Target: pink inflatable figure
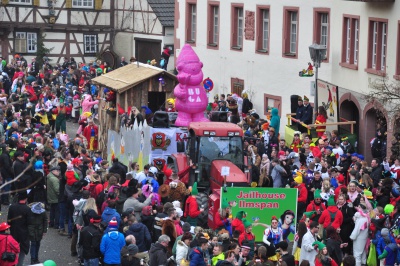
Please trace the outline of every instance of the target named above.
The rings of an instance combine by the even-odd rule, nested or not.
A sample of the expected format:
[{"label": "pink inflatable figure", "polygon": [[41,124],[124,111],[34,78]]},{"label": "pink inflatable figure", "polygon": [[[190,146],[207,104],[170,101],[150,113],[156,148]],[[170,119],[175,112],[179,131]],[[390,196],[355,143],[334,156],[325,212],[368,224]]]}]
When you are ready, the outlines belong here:
[{"label": "pink inflatable figure", "polygon": [[199,58],[192,48],[189,44],[185,44],[181,50],[180,54],[177,60],[177,67],[178,73],[177,77],[179,84],[174,89],[174,94],[176,98],[175,107],[178,112],[178,115],[175,124],[177,126],[188,126],[190,122],[210,121],[204,117],[204,112],[208,104],[208,97],[202,84],[203,78],[203,74],[202,70],[203,65]]},{"label": "pink inflatable figure", "polygon": [[[92,101],[92,99],[91,95],[87,94],[85,94],[81,104],[82,108],[82,112],[81,119],[86,119],[86,116],[82,115],[86,112],[91,112],[91,108],[95,105],[99,103],[99,101],[98,100]],[[79,134],[83,131],[83,127],[81,124],[78,129],[77,134]]]}]

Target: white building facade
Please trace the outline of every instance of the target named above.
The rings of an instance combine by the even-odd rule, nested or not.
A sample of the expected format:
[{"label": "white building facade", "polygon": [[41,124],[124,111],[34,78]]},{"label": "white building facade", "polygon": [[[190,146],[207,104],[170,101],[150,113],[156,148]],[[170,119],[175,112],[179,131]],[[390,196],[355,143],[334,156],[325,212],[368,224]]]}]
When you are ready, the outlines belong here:
[{"label": "white building facade", "polygon": [[[385,76],[395,82],[400,76],[400,51],[399,47],[400,33],[400,4],[393,1],[368,2],[332,0],[308,0],[304,1],[282,0],[223,1],[177,0],[175,6],[175,49],[179,50],[186,42],[191,44],[203,63],[204,76],[212,79],[215,85],[212,94],[240,93],[244,89],[248,91],[255,108],[261,116],[267,115],[268,108],[277,107],[281,116],[281,136],[284,132],[284,126],[287,122],[286,115],[291,112],[291,95],[308,96],[313,103],[313,85],[314,77],[299,77],[299,71],[307,68],[307,63],[311,61],[308,47],[314,43],[326,45],[328,55],[319,69],[318,86],[330,88],[333,96],[330,101],[335,105],[336,121],[356,120],[355,133],[358,140],[358,151],[370,159],[369,142],[374,135],[377,122],[376,114],[378,109],[387,121],[388,143],[392,135],[394,123],[382,105],[365,102],[363,95],[368,94],[370,82]],[[319,105],[326,104],[328,99],[319,97]],[[347,132],[348,128],[340,127],[341,133]]]}]

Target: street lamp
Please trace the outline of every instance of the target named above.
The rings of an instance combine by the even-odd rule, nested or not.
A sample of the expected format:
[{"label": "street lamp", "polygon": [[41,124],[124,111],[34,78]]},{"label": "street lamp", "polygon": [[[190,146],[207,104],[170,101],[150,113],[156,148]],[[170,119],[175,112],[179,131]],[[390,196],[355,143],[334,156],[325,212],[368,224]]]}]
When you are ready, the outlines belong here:
[{"label": "street lamp", "polygon": [[320,68],[320,64],[326,57],[326,52],[327,50],[325,45],[322,45],[314,43],[309,48],[311,60],[313,61],[313,64],[316,69],[315,74],[315,93],[314,108],[313,123],[315,123],[316,113],[317,115],[318,109],[318,91],[317,87],[318,71],[319,66]]}]

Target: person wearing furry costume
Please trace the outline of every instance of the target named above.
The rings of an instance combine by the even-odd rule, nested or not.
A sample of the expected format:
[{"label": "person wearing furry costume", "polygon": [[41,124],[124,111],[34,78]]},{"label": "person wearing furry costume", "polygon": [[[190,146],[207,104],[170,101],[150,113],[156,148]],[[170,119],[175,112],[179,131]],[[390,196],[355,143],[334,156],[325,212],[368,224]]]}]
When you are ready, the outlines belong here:
[{"label": "person wearing furry costume", "polygon": [[177,214],[176,209],[172,208],[168,210],[168,218],[165,218],[162,223],[162,234],[170,237],[170,242],[168,243],[167,252],[167,257],[173,256],[172,255],[172,250],[177,237],[177,233],[175,224],[174,220],[176,219]]}]

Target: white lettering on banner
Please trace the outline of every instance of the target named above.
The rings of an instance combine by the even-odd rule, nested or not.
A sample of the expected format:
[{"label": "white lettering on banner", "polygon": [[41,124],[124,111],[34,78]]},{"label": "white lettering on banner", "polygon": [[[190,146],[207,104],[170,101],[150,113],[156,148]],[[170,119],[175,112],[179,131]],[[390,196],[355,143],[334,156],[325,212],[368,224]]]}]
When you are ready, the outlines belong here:
[{"label": "white lettering on banner", "polygon": [[[188,93],[190,96],[188,98],[189,102],[195,102],[193,101],[200,102],[201,102],[201,98],[199,97],[200,93],[200,89],[199,88],[195,88],[195,92],[192,87],[188,89]],[[191,96],[193,95],[197,95],[196,100]]]}]

